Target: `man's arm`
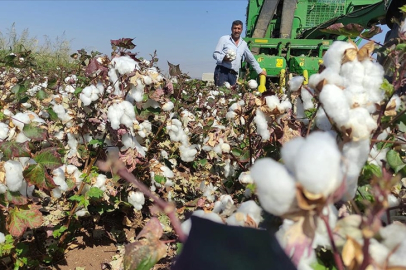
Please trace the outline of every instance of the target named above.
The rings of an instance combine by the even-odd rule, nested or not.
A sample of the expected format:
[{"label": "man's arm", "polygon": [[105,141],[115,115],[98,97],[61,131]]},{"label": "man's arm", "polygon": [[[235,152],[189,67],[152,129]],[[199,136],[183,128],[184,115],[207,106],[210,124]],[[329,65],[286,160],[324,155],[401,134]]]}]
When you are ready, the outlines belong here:
[{"label": "man's arm", "polygon": [[213,58],[216,60],[217,64],[221,64],[224,61],[230,62],[230,60],[226,57],[224,52],[223,51],[224,45],[226,41],[227,36],[224,36],[220,38],[213,54]]},{"label": "man's arm", "polygon": [[249,49],[248,46],[246,46],[244,51],[245,57],[247,61],[254,69],[257,73],[259,75],[267,75],[265,70],[262,69]]}]

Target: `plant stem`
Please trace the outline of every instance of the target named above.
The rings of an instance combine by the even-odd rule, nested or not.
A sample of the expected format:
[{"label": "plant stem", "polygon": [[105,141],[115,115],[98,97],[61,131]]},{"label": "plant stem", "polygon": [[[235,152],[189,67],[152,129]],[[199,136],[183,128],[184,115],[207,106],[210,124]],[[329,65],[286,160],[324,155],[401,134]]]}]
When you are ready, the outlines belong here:
[{"label": "plant stem", "polygon": [[333,252],[333,256],[338,270],[345,270],[342,259],[335,244],[332,231],[330,225],[328,221],[328,217],[325,215],[321,215],[321,217],[325,224],[327,229],[328,235],[330,239]]}]

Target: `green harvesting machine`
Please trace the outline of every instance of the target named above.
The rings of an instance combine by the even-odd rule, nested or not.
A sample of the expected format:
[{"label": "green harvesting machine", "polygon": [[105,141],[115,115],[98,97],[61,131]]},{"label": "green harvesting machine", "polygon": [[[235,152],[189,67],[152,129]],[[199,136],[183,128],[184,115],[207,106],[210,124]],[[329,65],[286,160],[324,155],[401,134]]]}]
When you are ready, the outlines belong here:
[{"label": "green harvesting machine", "polygon": [[[393,25],[392,17],[398,18],[402,15],[398,8],[406,4],[406,0],[249,0],[247,8],[246,35],[245,40],[262,68],[267,70],[267,82],[271,81],[281,85],[285,85],[285,78],[291,74],[296,75],[303,75],[306,83],[310,75],[318,72],[324,53],[335,40],[348,40],[348,35],[340,35],[333,31],[326,31],[327,28],[341,24],[344,26],[356,24],[367,30],[377,24],[387,24],[391,29]],[[247,63],[243,62],[239,77],[256,78],[257,74],[251,69]],[[263,78],[259,84],[263,86]]]}]

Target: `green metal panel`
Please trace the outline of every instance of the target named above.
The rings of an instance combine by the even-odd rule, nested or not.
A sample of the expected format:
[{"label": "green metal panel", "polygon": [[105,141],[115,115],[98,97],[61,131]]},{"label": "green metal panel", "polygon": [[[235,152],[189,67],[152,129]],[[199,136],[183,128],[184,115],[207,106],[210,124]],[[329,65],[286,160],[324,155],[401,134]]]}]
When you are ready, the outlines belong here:
[{"label": "green metal panel", "polygon": [[318,57],[311,57],[299,56],[297,57],[291,57],[289,61],[289,71],[294,74],[303,75],[303,70],[307,70],[309,76],[318,72],[320,64],[323,62],[322,58]]}]

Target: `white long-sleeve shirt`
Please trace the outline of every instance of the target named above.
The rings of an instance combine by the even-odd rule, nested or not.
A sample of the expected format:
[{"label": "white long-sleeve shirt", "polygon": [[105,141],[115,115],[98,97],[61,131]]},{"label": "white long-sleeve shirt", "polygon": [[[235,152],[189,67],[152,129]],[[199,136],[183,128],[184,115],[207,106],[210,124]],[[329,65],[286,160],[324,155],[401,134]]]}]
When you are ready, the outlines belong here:
[{"label": "white long-sleeve shirt", "polygon": [[[261,68],[251,52],[248,47],[247,43],[241,38],[240,39],[237,46],[236,44],[230,35],[225,35],[220,38],[218,43],[213,54],[213,58],[216,60],[217,64],[223,66],[227,68],[232,69],[238,73],[241,66],[241,62],[243,55],[246,61],[251,65],[258,74],[262,73],[262,68]],[[236,57],[233,61],[229,62],[223,62],[223,59],[229,49],[233,49],[236,53]]]}]

